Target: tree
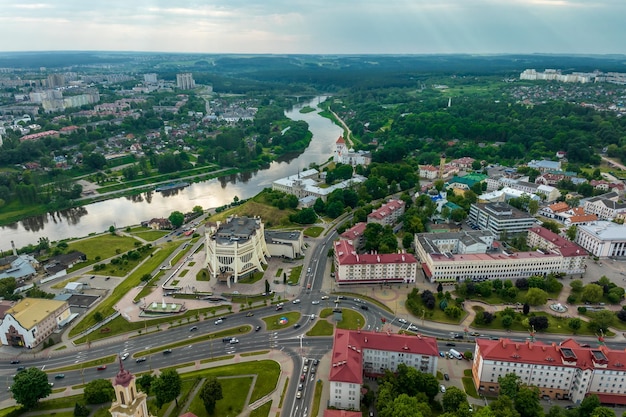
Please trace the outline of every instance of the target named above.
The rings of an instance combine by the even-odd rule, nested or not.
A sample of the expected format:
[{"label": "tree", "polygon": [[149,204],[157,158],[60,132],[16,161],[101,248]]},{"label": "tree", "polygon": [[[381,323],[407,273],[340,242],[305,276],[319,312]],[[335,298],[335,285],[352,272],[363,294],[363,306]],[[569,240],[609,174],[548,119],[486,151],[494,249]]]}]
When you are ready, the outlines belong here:
[{"label": "tree", "polygon": [[582,291],[583,287],[583,283],[582,280],[578,280],[578,279],[570,282],[570,286],[573,292],[577,293]]},{"label": "tree", "polygon": [[137,388],[141,391],[147,394],[149,394],[153,383],[156,378],[154,375],[146,373],[137,378],[136,381]]},{"label": "tree", "polygon": [[152,391],[156,398],[157,407],[160,408],[165,404],[174,400],[175,400],[178,407],[177,398],[181,391],[181,381],[180,376],[175,369],[165,369],[153,382],[151,387]]},{"label": "tree", "polygon": [[387,403],[385,407],[381,409],[378,413],[380,417],[422,417],[422,414],[419,410],[417,398],[405,394],[401,394]]},{"label": "tree", "polygon": [[592,315],[592,319],[588,322],[588,327],[596,332],[607,332],[609,327],[613,325],[616,317],[614,312],[610,310],[603,310],[598,312],[594,312]]},{"label": "tree", "polygon": [[490,403],[488,407],[484,407],[492,410],[495,417],[520,417],[519,413],[515,410],[513,402],[511,398],[504,394],[500,391],[498,398]]},{"label": "tree", "polygon": [[591,283],[584,286],[582,290],[582,300],[592,303],[596,303],[601,300],[604,293],[603,289],[600,285]]},{"label": "tree", "polygon": [[529,323],[535,330],[539,331],[547,329],[549,325],[549,321],[547,317],[545,316],[535,316],[529,318]]},{"label": "tree", "polygon": [[539,206],[539,202],[536,200],[530,200],[528,204],[528,211],[531,216],[533,216],[538,212]]},{"label": "tree", "polygon": [[185,218],[184,214],[179,211],[173,211],[168,218],[174,228],[179,228],[184,222]]},{"label": "tree", "polygon": [[506,328],[507,329],[509,329],[513,323],[514,320],[512,316],[510,315],[505,315],[501,317],[501,320],[502,326]]},{"label": "tree", "polygon": [[530,310],[530,305],[528,303],[524,303],[523,308],[523,313],[524,315],[528,315]]},{"label": "tree", "polygon": [[77,402],[76,404],[75,402],[74,414],[73,412],[74,417],[85,417],[89,416],[90,412],[90,411],[86,406],[82,404]]},{"label": "tree", "polygon": [[87,404],[102,404],[111,401],[115,398],[115,393],[114,389],[110,380],[106,379],[97,379],[93,380],[86,384],[83,393],[83,398]]},{"label": "tree", "polygon": [[600,406],[600,402],[598,396],[593,394],[584,398],[581,403],[578,409],[579,417],[590,417],[594,410]]},{"label": "tree", "polygon": [[443,393],[442,403],[444,411],[449,412],[454,410],[458,410],[463,403],[467,403],[467,394],[456,387],[452,386],[448,388],[444,394]]},{"label": "tree", "polygon": [[582,320],[579,318],[573,318],[568,321],[568,326],[575,334],[582,326]]},{"label": "tree", "polygon": [[566,231],[566,235],[569,240],[574,241],[576,237],[577,231],[577,225],[571,225]]},{"label": "tree", "polygon": [[202,400],[206,410],[209,415],[213,414],[215,407],[217,401],[223,398],[222,387],[216,377],[212,376],[207,378],[202,387],[200,393],[200,397]]},{"label": "tree", "polygon": [[529,288],[526,295],[526,303],[533,306],[537,306],[546,304],[548,298],[548,294],[544,290],[537,288]]},{"label": "tree", "polygon": [[591,417],[616,417],[616,415],[614,411],[607,407],[601,406],[595,408],[591,415]]},{"label": "tree", "polygon": [[540,404],[540,393],[539,388],[532,386],[522,386],[519,390],[515,399],[514,398],[515,409],[519,412],[521,417],[543,417],[544,413]]},{"label": "tree", "polygon": [[473,358],[473,351],[467,350],[469,351],[464,352],[463,355],[466,360],[471,361]]},{"label": "tree", "polygon": [[116,230],[114,225],[111,225],[108,230],[111,235],[115,235],[115,230]]},{"label": "tree", "polygon": [[199,214],[201,214],[203,213],[203,209],[202,206],[198,205],[197,205],[193,207],[192,212]]},{"label": "tree", "polygon": [[559,226],[556,222],[552,221],[544,221],[541,226],[551,231],[556,234],[559,234],[560,230]]},{"label": "tree", "polygon": [[36,406],[39,400],[48,396],[52,391],[48,381],[48,377],[46,373],[37,368],[32,367],[17,373],[13,378],[14,382],[11,386],[11,391],[16,402],[23,405],[25,408],[30,409]]},{"label": "tree", "polygon": [[521,386],[521,378],[514,373],[508,373],[503,376],[498,378],[499,390],[499,395],[504,395],[513,400],[515,399],[519,390]]}]

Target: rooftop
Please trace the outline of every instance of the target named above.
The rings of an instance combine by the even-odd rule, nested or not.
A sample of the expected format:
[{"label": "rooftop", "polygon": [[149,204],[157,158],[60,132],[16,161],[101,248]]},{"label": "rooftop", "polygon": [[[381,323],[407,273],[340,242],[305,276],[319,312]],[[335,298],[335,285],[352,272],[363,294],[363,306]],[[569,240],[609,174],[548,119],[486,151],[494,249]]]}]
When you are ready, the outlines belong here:
[{"label": "rooftop", "polygon": [[25,298],[6,311],[6,314],[10,314],[26,329],[30,329],[35,326],[53,312],[67,304],[65,302],[53,300],[34,298]]},{"label": "rooftop", "polygon": [[622,225],[615,223],[607,221],[598,221],[585,225],[577,225],[579,231],[583,231],[589,234],[594,235],[601,240],[626,240],[626,225]]},{"label": "rooftop", "polygon": [[410,264],[417,263],[416,259],[412,254],[404,253],[378,254],[357,254],[350,241],[344,240],[336,241],[334,249],[340,265],[373,264],[388,264],[405,263]]}]

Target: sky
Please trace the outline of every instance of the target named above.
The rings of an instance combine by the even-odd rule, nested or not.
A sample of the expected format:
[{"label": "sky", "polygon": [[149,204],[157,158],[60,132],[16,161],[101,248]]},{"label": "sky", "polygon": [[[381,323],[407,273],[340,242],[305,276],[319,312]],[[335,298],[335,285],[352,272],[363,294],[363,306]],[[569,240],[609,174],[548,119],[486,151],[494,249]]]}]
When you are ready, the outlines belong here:
[{"label": "sky", "polygon": [[0,51],[96,50],[225,53],[302,54],[439,54],[462,53],[478,54],[511,53],[626,54],[626,0],[288,0],[210,0],[192,1],[170,0],[0,0]]}]

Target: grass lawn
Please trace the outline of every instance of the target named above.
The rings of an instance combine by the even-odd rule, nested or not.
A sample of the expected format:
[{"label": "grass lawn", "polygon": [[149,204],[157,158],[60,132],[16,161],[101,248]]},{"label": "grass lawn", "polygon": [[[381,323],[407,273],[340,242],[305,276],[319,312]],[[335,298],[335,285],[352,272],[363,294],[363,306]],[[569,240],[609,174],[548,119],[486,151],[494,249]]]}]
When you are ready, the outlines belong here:
[{"label": "grass lawn", "polygon": [[302,265],[298,265],[298,266],[293,267],[290,272],[288,278],[288,284],[291,285],[296,285],[299,281],[303,267]]},{"label": "grass lawn", "polygon": [[475,388],[472,377],[470,376],[464,376],[463,378],[462,376],[462,381],[465,391],[467,395],[473,398],[480,398]]},{"label": "grass lawn", "polygon": [[[364,317],[359,313],[355,311],[350,309],[342,308],[342,320],[337,323],[337,327],[341,329],[351,329],[356,330],[358,326],[362,326],[365,322]],[[333,309],[329,308],[324,308],[320,313],[319,318],[326,318],[333,314]]]},{"label": "grass lawn", "polygon": [[320,406],[321,398],[323,391],[323,383],[320,379],[316,382],[311,414],[311,416],[316,416],[318,415]]},{"label": "grass lawn", "polygon": [[[564,334],[592,336],[596,334],[588,328],[588,323],[583,320],[582,327],[574,333],[568,326],[569,319],[560,317],[554,316],[545,312],[534,312],[530,314],[537,316],[544,316],[548,318],[549,325],[547,329],[540,332],[541,333]],[[477,329],[502,330],[506,329],[502,324],[502,313],[498,312],[497,317],[488,325],[479,325],[473,322],[471,326]],[[519,331],[526,332],[530,330],[527,326],[524,326],[522,322],[525,317],[521,315],[517,317],[523,317],[521,321],[516,318],[510,328],[513,331]]]},{"label": "grass lawn", "polygon": [[150,242],[154,241],[168,234],[168,231],[156,230],[149,228],[138,227],[131,230],[131,234],[137,237]]},{"label": "grass lawn", "polygon": [[[306,106],[299,110],[299,113],[305,114],[307,113],[314,112],[315,110],[315,109],[309,106]],[[315,416],[317,414],[311,414]]]},{"label": "grass lawn", "polygon": [[70,337],[74,336],[85,330],[97,322],[93,317],[98,311],[103,317],[107,317],[114,313],[113,306],[127,293],[133,288],[140,284],[142,275],[150,273],[154,270],[176,249],[176,245],[172,244],[165,244],[161,250],[157,251],[141,265],[129,276],[115,287],[110,296],[106,298],[99,304],[76,325],[70,332]]},{"label": "grass lawn", "polygon": [[101,365],[108,365],[116,362],[117,358],[117,354],[108,356],[81,363],[81,364],[72,365],[60,368],[53,369],[49,369],[49,374],[51,375],[55,374],[59,372],[91,368],[94,367],[94,368]]},{"label": "grass lawn", "polygon": [[290,214],[294,213],[296,211],[289,209],[281,210],[268,204],[263,203],[264,197],[262,192],[260,194],[240,205],[211,216],[208,220],[212,222],[219,221],[225,221],[227,217],[233,215],[253,217],[258,216],[262,218],[266,228],[282,226],[290,226],[292,225],[288,218]]},{"label": "grass lawn", "polygon": [[246,278],[240,279],[239,278],[238,283],[243,284],[253,284],[259,281],[263,278],[264,274],[265,273],[259,271],[245,277]]},{"label": "grass lawn", "polygon": [[189,269],[184,269],[179,273],[179,277],[181,277],[181,278],[185,276],[189,271]]},{"label": "grass lawn", "polygon": [[334,326],[326,320],[318,320],[312,328],[305,334],[308,336],[332,336],[334,332]]},{"label": "grass lawn", "polygon": [[271,399],[265,403],[257,408],[257,409],[251,411],[249,415],[249,417],[268,417],[271,409],[272,403]]},{"label": "grass lawn", "polygon": [[197,273],[196,278],[196,280],[199,281],[210,281],[210,276],[207,270],[206,269],[202,269]]},{"label": "grass lawn", "polygon": [[[482,301],[488,304],[495,305],[499,305],[507,303],[524,303],[526,300],[526,295],[529,290],[520,290],[514,300],[504,299],[498,295],[495,291],[488,297],[484,297],[477,294],[473,294],[469,299]],[[560,290],[553,292],[548,292],[548,298],[557,299],[562,291],[562,285]],[[453,293],[458,296],[455,290]]]},{"label": "grass lawn", "polygon": [[[79,251],[85,253],[87,256],[88,262],[90,261],[94,262],[96,257],[99,256],[101,260],[107,259],[135,248],[135,242],[139,241],[131,237],[112,235],[109,233],[101,235],[71,242],[67,242],[68,244],[67,253],[74,251]],[[84,264],[78,264],[84,266]]]},{"label": "grass lawn", "polygon": [[106,263],[104,268],[97,271],[93,270],[87,272],[87,274],[96,275],[108,275],[118,277],[123,277],[130,273],[133,269],[147,258],[157,250],[157,248],[150,248],[144,252],[140,252],[141,256],[140,258],[135,260],[118,258],[120,262],[117,264],[113,264],[112,262]]},{"label": "grass lawn", "polygon": [[280,267],[277,271],[275,276],[277,277],[281,277],[283,272],[283,269],[281,268]]},{"label": "grass lawn", "polygon": [[320,235],[324,230],[324,228],[317,226],[313,226],[315,227],[310,227],[304,230],[304,232],[303,232],[305,236],[313,237],[314,238],[320,236]]},{"label": "grass lawn", "polygon": [[[424,313],[424,318],[430,321],[432,321],[453,324],[459,324],[466,317],[468,313],[463,310],[463,314],[458,318],[453,318],[446,315],[444,311],[439,308],[439,301],[438,299],[435,306],[432,310],[425,307],[424,303],[422,301],[421,297],[418,296],[415,300],[417,311],[412,311],[413,315],[413,322],[421,319],[422,310]],[[453,301],[448,305],[456,305]]]},{"label": "grass lawn", "polygon": [[[287,312],[268,317],[262,319],[266,324],[267,330],[274,330],[283,329],[289,326],[293,325],[299,321],[301,314],[298,312]],[[287,322],[284,324],[280,324],[279,320],[284,317],[287,318]]]},{"label": "grass lawn", "polygon": [[[235,416],[240,414],[243,410],[244,403],[248,393],[252,385],[253,378],[251,377],[227,378],[222,378],[218,380],[222,387],[223,399],[217,401],[215,410],[212,416]],[[198,394],[192,401],[188,410],[184,410],[194,413],[197,417],[210,417],[206,411],[202,400]]]}]

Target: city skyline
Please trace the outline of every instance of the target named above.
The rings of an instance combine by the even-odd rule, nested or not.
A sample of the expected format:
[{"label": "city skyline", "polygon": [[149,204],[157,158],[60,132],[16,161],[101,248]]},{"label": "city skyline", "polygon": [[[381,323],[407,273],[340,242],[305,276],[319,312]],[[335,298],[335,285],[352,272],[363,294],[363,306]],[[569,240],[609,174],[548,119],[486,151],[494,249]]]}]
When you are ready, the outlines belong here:
[{"label": "city skyline", "polygon": [[460,53],[483,54],[514,53],[621,54],[626,52],[622,41],[626,36],[622,18],[626,13],[626,2],[615,0],[580,1],[576,0],[444,0],[437,2],[418,0],[361,0],[306,2],[299,0],[233,1],[225,2],[210,0],[202,2],[151,0],[140,2],[124,2],[117,0],[102,2],[85,2],[74,0],[55,2],[42,0],[17,2],[0,0],[0,51],[97,50],[120,51],[279,54],[433,54]]}]

